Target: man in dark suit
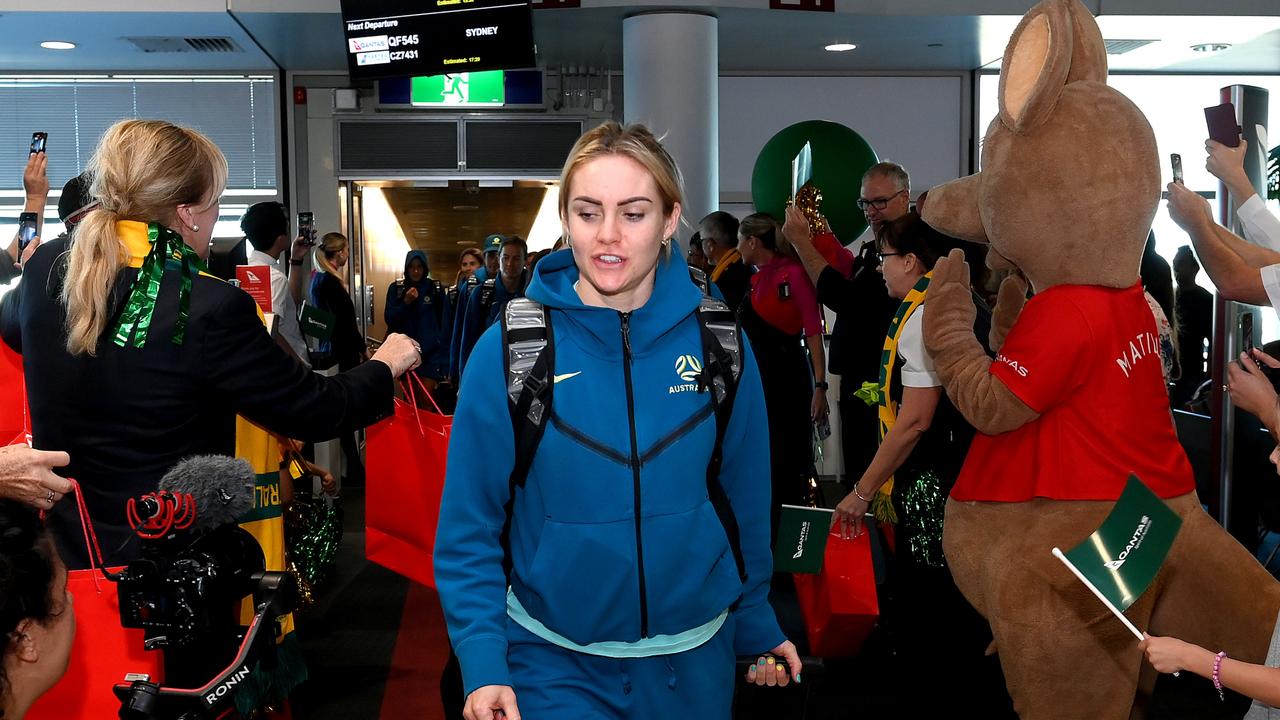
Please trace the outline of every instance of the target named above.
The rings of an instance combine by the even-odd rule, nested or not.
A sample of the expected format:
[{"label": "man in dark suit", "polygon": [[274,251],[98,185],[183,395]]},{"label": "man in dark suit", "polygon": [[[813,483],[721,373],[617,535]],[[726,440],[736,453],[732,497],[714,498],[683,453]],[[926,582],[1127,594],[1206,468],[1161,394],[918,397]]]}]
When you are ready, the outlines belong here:
[{"label": "man in dark suit", "polygon": [[836,314],[828,358],[828,372],[841,376],[839,402],[842,453],[844,460],[844,484],[848,489],[871,462],[879,446],[877,409],[854,395],[864,383],[878,381],[883,348],[889,323],[901,302],[890,297],[878,267],[875,234],[883,224],[900,218],[909,211],[910,195],[909,176],[901,166],[891,162],[882,162],[873,166],[863,176],[858,204],[870,226],[869,231],[851,245],[855,258],[850,278],[845,278],[808,245],[809,252],[797,244],[803,262],[817,290],[819,301]]}]

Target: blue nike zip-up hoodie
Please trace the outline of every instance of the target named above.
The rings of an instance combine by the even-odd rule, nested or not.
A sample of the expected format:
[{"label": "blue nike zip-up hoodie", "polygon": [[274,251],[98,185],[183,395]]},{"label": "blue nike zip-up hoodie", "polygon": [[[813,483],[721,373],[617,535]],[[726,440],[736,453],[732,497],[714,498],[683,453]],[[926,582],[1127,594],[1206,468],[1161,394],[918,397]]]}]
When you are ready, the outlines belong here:
[{"label": "blue nike zip-up hoodie", "polygon": [[[679,254],[659,263],[654,293],[645,306],[629,314],[584,305],[572,287],[580,276],[568,249],[541,259],[527,295],[551,308],[555,353],[553,412],[524,486],[515,491],[510,537],[512,590],[527,612],[554,632],[580,645],[676,634],[706,624],[727,608],[734,610],[735,653],[755,654],[775,648],[785,639],[767,599],[772,563],[769,547],[770,482],[766,416],[758,370],[744,340],[742,377],[724,443],[721,479],[739,524],[748,581],[741,582],[725,531],[707,496],[706,471],[716,434],[709,394],[698,391],[695,375],[703,360],[700,332],[694,312],[702,298]],[[434,559],[436,580],[454,649],[461,662],[466,693],[485,685],[512,685],[507,663],[507,584],[500,541],[514,460],[514,439],[506,392],[500,323],[481,336],[467,365],[453,428]]]}]

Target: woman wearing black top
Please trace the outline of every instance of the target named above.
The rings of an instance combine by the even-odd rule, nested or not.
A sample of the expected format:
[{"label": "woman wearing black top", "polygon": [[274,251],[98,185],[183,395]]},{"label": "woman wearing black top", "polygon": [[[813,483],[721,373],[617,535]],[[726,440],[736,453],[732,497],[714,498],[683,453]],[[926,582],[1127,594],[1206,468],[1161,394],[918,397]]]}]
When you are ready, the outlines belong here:
[{"label": "woman wearing black top", "polygon": [[[253,300],[245,292],[202,273],[227,172],[225,159],[215,145],[199,133],[159,121],[128,120],[109,128],[90,163],[94,197],[102,202],[77,228],[74,244],[65,237],[39,247],[24,268],[23,281],[0,302],[0,329],[7,344],[22,353],[35,448],[67,450],[72,461],[63,474],[78,479],[108,563],[129,561],[138,550],[124,512],[127,499],[156,490],[160,478],[181,459],[196,454],[234,454],[237,414],[271,431],[304,440],[320,440],[370,424],[392,412],[393,380],[419,362],[411,339],[390,336],[372,362],[332,379],[312,374],[280,348],[265,331]],[[54,507],[51,528],[69,568],[88,566],[75,504],[61,502]]]},{"label": "woman wearing black top", "polygon": [[[323,237],[315,254],[317,269],[313,274],[310,290],[311,303],[334,316],[334,327],[331,339],[321,344],[322,357],[321,370],[336,365],[341,373],[351,370],[368,359],[366,341],[358,326],[354,305],[349,290],[344,270],[349,259],[349,244],[346,236],[332,231]],[[338,437],[345,460],[344,483],[362,485],[364,481],[364,467],[353,432],[343,432]]]},{"label": "woman wearing black top", "polygon": [[312,304],[334,316],[335,324],[332,338],[321,346],[323,351],[328,350],[328,363],[321,363],[321,369],[337,364],[339,370],[345,372],[367,359],[366,344],[358,326],[354,305],[350,295],[344,270],[349,258],[349,244],[347,238],[340,233],[332,232],[324,236],[315,254],[318,269],[314,272],[310,288],[310,299]]}]

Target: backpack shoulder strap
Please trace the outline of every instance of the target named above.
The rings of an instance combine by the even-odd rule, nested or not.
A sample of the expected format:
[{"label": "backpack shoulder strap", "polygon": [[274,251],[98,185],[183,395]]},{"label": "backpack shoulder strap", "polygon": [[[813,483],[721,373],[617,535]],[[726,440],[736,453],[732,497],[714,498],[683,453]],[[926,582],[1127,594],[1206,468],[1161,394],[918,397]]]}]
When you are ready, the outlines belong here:
[{"label": "backpack shoulder strap", "polygon": [[501,315],[507,395],[515,441],[515,463],[511,477],[512,489],[523,485],[550,414],[553,384],[554,354],[549,311],[540,303],[525,296],[508,301]]},{"label": "backpack shoulder strap", "polygon": [[724,302],[705,294],[695,312],[700,330],[705,367],[699,377],[699,391],[709,390],[715,418],[716,436],[706,474],[709,498],[725,531],[735,559],[740,580],[746,581],[745,563],[741,548],[740,530],[728,496],[720,480],[720,475],[723,464],[723,446],[728,424],[732,416],[737,389],[742,370],[742,335],[737,319]]}]

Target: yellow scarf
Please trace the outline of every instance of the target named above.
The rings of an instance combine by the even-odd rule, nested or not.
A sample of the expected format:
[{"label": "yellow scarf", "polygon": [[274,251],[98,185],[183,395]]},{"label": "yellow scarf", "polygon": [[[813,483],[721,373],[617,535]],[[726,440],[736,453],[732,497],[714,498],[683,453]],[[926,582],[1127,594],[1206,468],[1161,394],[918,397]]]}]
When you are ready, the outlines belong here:
[{"label": "yellow scarf", "polygon": [[711,274],[711,279],[713,282],[718,280],[725,270],[733,263],[741,261],[741,254],[737,248],[732,248],[724,253],[721,258],[717,263]]},{"label": "yellow scarf", "polygon": [[[878,401],[879,437],[881,443],[896,423],[897,405],[891,398],[892,371],[897,358],[897,349],[902,332],[908,320],[923,304],[932,275],[932,270],[920,278],[903,300],[888,329],[883,348],[880,371]],[[891,474],[889,479],[880,487],[872,505],[873,514],[883,522],[895,523],[897,519],[891,500],[894,479]]]}]

